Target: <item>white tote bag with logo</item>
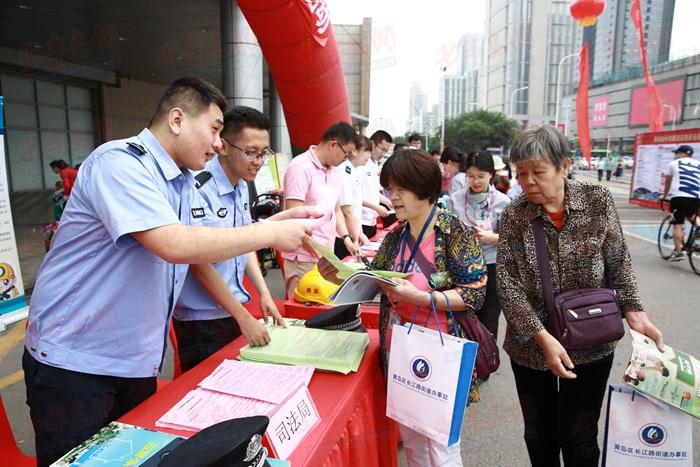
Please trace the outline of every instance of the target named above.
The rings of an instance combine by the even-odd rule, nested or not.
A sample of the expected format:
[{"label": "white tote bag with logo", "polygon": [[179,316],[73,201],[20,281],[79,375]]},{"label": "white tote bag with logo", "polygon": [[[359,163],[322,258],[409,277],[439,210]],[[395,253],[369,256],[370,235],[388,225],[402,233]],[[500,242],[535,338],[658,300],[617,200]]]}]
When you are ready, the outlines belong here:
[{"label": "white tote bag with logo", "polygon": [[693,466],[692,443],[692,417],[662,402],[654,402],[632,389],[625,386],[609,386],[605,440],[605,445],[602,465],[612,467],[636,467],[659,466],[689,467]]},{"label": "white tote bag with logo", "polygon": [[[463,417],[469,394],[478,343],[458,338],[414,324],[410,325],[393,324],[387,376],[387,416],[445,446],[451,445],[459,440]],[[437,313],[433,314],[437,322]]]}]

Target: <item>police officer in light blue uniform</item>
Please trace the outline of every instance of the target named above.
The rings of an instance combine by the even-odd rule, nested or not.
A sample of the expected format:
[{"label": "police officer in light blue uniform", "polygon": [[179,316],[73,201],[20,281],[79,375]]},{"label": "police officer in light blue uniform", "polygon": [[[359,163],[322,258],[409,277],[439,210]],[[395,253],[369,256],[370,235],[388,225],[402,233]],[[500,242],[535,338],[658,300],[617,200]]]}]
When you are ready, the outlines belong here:
[{"label": "police officer in light blue uniform", "polygon": [[179,78],[165,90],[149,127],[132,139],[109,142],[97,148],[83,163],[50,250],[40,268],[31,302],[23,361],[28,404],[35,433],[38,466],[48,465],[155,392],[156,378],[166,349],[167,324],[186,277],[188,263],[211,263],[271,245],[287,250],[297,249],[310,231],[295,221],[282,221],[270,226],[249,226],[242,230],[187,227],[207,207],[196,191],[189,169],[200,169],[221,147],[220,133],[226,101],[220,90],[198,78]]},{"label": "police officer in light blue uniform", "polygon": [[[269,341],[269,333],[241,305],[250,301],[250,295],[243,286],[243,274],[247,274],[260,295],[261,312],[265,318],[269,313],[278,324],[284,323],[261,274],[256,254],[250,253],[215,264],[215,268],[238,303],[237,308],[241,311],[232,316],[221,308],[195,277],[196,271],[189,274],[174,313],[174,327],[176,331],[181,368],[186,371],[205,359],[242,333],[254,345],[263,345]],[[252,223],[249,205],[249,195],[247,182],[252,182],[262,166],[272,153],[269,148],[269,119],[255,109],[244,106],[236,106],[224,114],[224,127],[222,131],[222,147],[218,156],[207,163],[207,170],[197,176],[199,193],[206,201],[208,214],[204,221],[205,225],[221,227],[238,227]]]}]

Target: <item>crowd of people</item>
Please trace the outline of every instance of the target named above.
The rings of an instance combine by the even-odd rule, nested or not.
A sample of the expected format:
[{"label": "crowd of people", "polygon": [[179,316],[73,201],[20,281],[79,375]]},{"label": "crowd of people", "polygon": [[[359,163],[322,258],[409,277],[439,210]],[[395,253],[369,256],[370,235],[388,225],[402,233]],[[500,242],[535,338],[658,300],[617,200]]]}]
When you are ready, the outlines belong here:
[{"label": "crowd of people", "polygon": [[[571,162],[568,140],[557,130],[546,126],[525,130],[514,140],[509,159],[517,176],[512,180],[502,159],[483,150],[465,155],[450,147],[432,154],[422,150],[420,137],[411,136],[406,146],[394,144],[392,136],[382,129],[364,138],[346,121],[331,125],[308,150],[291,160],[284,179],[285,209],[261,223],[251,222],[247,187],[270,156],[270,121],[260,112],[242,105],[229,109],[221,91],[199,78],[183,77],[168,85],[147,128],[136,136],[100,145],[82,164],[50,250],[38,274],[30,308],[23,367],[39,465],[47,465],[155,392],[156,376],[162,367],[171,317],[177,334],[182,369],[191,368],[241,334],[254,346],[270,343],[268,330],[242,307],[251,298],[242,281],[245,273],[261,297],[262,316],[285,325],[260,271],[254,251],[270,247],[283,252],[286,296],[292,298],[300,278],[316,265],[325,279],[339,283],[334,267],[311,254],[303,245],[311,238],[343,255],[361,255],[361,246],[376,234],[378,217],[387,225],[397,218],[401,223],[384,238],[369,267],[411,273],[381,294],[379,329],[382,367],[386,369],[393,325],[409,322],[415,316],[435,329],[464,338],[465,330],[444,311],[449,308],[457,314],[475,314],[496,337],[502,310],[506,320],[505,350],[510,358],[523,417],[525,440],[532,465],[557,466],[562,453],[565,465],[592,466],[598,463],[597,425],[616,342],[609,342],[580,350],[566,350],[549,331],[535,253],[532,220],[542,219],[555,293],[582,288],[610,287],[617,291],[622,315],[631,328],[663,345],[661,332],[649,321],[640,303],[630,257],[610,193],[604,187],[566,179]],[[409,466],[462,466],[460,443],[444,447],[406,426],[399,426]],[[432,302],[439,312],[439,322],[428,321]],[[473,384],[470,401],[479,400],[478,385]]]}]

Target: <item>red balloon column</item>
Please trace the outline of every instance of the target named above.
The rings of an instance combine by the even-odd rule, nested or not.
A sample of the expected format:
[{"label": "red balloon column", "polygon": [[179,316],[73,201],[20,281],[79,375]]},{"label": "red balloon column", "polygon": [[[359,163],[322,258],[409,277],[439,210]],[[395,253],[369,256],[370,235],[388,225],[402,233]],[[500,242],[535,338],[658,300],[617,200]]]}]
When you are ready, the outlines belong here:
[{"label": "red balloon column", "polygon": [[[580,148],[589,165],[591,164],[591,151],[592,147],[591,142],[589,122],[589,83],[590,79],[588,45],[585,41],[579,54],[580,59],[579,64],[579,86],[577,91],[576,104],[577,130]],[[572,0],[570,3],[570,12],[572,17],[577,20],[579,26],[591,26],[597,22],[597,17],[604,11],[605,5],[605,0]]]},{"label": "red balloon column", "polygon": [[325,0],[239,0],[238,5],[256,36],[267,62],[283,106],[291,141],[294,146],[305,149],[309,146],[318,142],[328,126],[339,121],[351,122],[347,90],[337,44],[334,37]]},{"label": "red balloon column", "polygon": [[584,27],[594,25],[597,21],[597,17],[601,15],[605,7],[605,0],[572,0],[570,3],[570,12],[572,17],[577,20],[577,25]]}]

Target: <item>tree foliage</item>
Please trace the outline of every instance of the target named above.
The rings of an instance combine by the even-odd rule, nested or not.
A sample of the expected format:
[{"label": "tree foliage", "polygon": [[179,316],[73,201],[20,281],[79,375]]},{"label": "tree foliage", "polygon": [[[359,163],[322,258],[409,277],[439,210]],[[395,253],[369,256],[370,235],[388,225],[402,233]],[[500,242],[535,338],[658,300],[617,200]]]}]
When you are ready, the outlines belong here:
[{"label": "tree foliage", "polygon": [[491,147],[509,147],[518,130],[517,122],[499,112],[494,112],[486,110],[475,110],[461,115],[456,118],[447,120],[445,126],[445,146],[455,147],[466,153]]}]

